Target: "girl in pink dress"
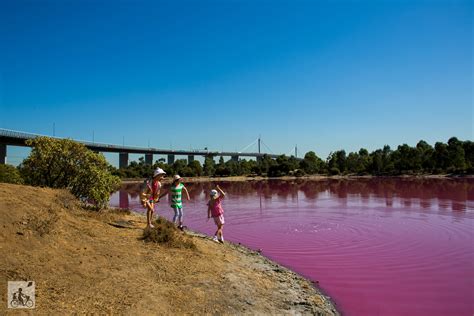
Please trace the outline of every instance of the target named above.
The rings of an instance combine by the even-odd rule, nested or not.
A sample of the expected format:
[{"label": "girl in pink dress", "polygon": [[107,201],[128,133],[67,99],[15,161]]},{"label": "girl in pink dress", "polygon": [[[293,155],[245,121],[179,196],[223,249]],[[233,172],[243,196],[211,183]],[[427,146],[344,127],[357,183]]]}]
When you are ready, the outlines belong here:
[{"label": "girl in pink dress", "polygon": [[224,243],[223,232],[223,227],[225,222],[224,217],[224,211],[222,207],[221,202],[225,195],[224,191],[217,185],[215,190],[211,190],[210,194],[210,198],[208,204],[208,221],[212,217],[217,227],[217,230],[213,238],[214,241]]}]

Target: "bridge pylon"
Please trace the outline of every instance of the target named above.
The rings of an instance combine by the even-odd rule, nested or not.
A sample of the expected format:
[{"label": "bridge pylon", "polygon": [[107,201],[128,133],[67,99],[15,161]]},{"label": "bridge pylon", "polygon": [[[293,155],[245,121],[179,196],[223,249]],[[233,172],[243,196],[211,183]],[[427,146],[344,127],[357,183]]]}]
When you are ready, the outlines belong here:
[{"label": "bridge pylon", "polygon": [[3,144],[0,144],[0,164],[6,164],[7,162],[7,145]]}]

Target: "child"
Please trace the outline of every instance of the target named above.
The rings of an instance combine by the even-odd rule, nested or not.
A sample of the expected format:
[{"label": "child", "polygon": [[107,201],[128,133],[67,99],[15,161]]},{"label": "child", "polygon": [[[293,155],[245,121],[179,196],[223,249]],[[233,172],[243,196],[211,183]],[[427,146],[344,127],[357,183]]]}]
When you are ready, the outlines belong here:
[{"label": "child", "polygon": [[217,230],[213,238],[214,241],[224,243],[223,232],[223,226],[225,222],[223,214],[225,214],[221,204],[222,199],[225,197],[225,194],[218,184],[216,187],[217,190],[211,190],[210,195],[210,199],[208,203],[208,221],[212,215],[217,228]]},{"label": "child", "polygon": [[178,219],[178,228],[183,230],[183,218],[182,195],[183,189],[189,202],[190,198],[188,191],[182,182],[182,178],[178,175],[175,175],[173,182],[170,189],[171,195],[171,207],[173,208],[174,212],[173,222],[176,224]]},{"label": "child", "polygon": [[159,202],[161,186],[161,181],[167,173],[162,169],[158,168],[154,171],[152,183],[147,182],[145,190],[141,194],[141,202],[143,206],[147,209],[147,224],[146,228],[153,228],[152,221],[154,210],[155,203]]}]

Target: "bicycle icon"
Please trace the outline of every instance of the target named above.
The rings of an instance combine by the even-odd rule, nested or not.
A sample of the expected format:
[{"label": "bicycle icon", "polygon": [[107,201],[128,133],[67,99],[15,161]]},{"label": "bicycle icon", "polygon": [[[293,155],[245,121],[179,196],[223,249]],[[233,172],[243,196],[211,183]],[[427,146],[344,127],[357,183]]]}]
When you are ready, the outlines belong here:
[{"label": "bicycle icon", "polygon": [[35,308],[35,287],[33,281],[26,282],[22,281],[8,281],[9,289],[9,308]]},{"label": "bicycle icon", "polygon": [[30,308],[33,307],[33,302],[30,298],[30,296],[26,295],[25,296],[26,299],[25,300],[21,299],[21,300],[16,298],[15,294],[14,293],[14,297],[10,303],[13,308],[18,308],[16,307],[22,306]]}]

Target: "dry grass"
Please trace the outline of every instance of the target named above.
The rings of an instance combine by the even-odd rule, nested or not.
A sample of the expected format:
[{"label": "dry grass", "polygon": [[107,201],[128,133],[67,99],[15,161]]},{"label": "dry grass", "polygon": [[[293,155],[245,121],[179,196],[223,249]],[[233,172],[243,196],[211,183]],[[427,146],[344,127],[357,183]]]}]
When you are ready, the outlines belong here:
[{"label": "dry grass", "polygon": [[164,245],[169,247],[176,248],[183,248],[196,250],[196,246],[193,241],[192,237],[184,235],[183,233],[176,228],[174,224],[164,218],[160,217],[153,223],[155,227],[145,229],[143,233],[142,240],[148,242],[152,242]]},{"label": "dry grass", "polygon": [[52,232],[55,227],[55,225],[59,218],[56,212],[51,208],[50,208],[40,216],[36,215],[32,215],[27,221],[27,228],[38,233],[41,237]]}]

